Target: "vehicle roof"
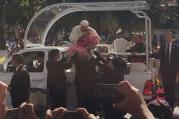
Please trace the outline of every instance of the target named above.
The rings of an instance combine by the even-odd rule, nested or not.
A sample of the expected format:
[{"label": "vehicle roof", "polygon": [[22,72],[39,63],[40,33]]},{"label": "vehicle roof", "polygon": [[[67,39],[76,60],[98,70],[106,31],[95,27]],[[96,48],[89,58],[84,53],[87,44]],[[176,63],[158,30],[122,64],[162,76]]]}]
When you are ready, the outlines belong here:
[{"label": "vehicle roof", "polygon": [[[32,17],[27,26],[24,37],[25,45],[25,47],[27,47],[34,44],[39,45],[44,45],[48,33],[51,27],[61,18],[71,13],[82,11],[120,11],[129,10],[134,12],[135,11],[147,10],[149,9],[149,5],[146,1],[140,0],[136,0],[138,1],[127,1],[109,2],[91,2],[73,3],[60,3],[47,6],[39,11]],[[38,40],[34,40],[34,36],[32,35],[31,31],[34,31],[39,38]],[[35,29],[38,28],[38,30]]]}]

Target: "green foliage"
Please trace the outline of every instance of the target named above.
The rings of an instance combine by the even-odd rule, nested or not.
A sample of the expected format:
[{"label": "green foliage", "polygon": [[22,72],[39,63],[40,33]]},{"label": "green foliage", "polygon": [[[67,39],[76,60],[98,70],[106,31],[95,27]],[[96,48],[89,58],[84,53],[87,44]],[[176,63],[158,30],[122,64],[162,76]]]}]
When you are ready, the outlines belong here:
[{"label": "green foliage", "polygon": [[179,14],[177,11],[178,8],[179,10],[179,6],[169,6],[168,3],[169,0],[147,0],[150,5],[150,11],[149,9],[148,13],[152,21],[154,27],[163,28],[179,28],[179,25],[176,24],[177,20],[179,20],[178,16]]},{"label": "green foliage", "polygon": [[29,2],[29,0],[18,0],[19,4],[21,7],[25,7],[30,5]]},{"label": "green foliage", "polygon": [[[0,29],[4,29],[0,32],[7,32],[8,30],[12,30],[18,23],[26,28],[28,22],[32,17],[37,12],[42,8],[48,5],[61,2],[99,2],[106,1],[104,2],[115,1],[122,1],[120,0],[0,0]],[[144,28],[140,27],[143,26],[141,21],[136,19],[135,17],[128,17],[132,14],[128,13],[124,13],[120,14],[111,12],[107,13],[98,12],[94,12],[92,13],[85,13],[80,16],[80,18],[78,14],[77,17],[73,17],[73,15],[70,15],[60,21],[61,24],[64,24],[66,20],[67,21],[68,21],[66,26],[68,27],[75,26],[73,25],[79,23],[79,19],[80,20],[85,18],[89,20],[91,25],[95,27],[98,31],[102,32],[102,29],[106,29],[111,32],[115,32],[119,27],[123,29],[125,31],[136,31]],[[167,4],[167,0],[146,0],[150,5],[150,10],[148,11],[147,12],[150,17],[152,21],[152,28],[179,28],[179,24],[176,22],[179,21],[179,7],[169,7]],[[5,33],[1,33],[0,35],[2,36]],[[162,4],[165,6],[161,7],[161,5]],[[73,19],[73,22],[70,20]],[[122,0],[125,1],[127,0]]]},{"label": "green foliage", "polygon": [[10,27],[14,27],[17,23],[20,24],[26,25],[27,23],[34,14],[36,12],[43,6],[43,0],[1,0],[0,5],[0,13],[2,14],[1,17],[2,18],[0,22],[2,24],[6,24]]},{"label": "green foliage", "polygon": [[43,7],[43,4],[44,0],[0,0],[0,29],[3,29],[0,32],[0,38],[2,39],[1,44],[4,44],[1,46],[4,46],[5,40],[5,34],[8,32],[14,32],[15,27],[16,25],[20,25],[24,27],[25,28],[27,24],[30,19],[34,14],[36,12],[41,8]]}]

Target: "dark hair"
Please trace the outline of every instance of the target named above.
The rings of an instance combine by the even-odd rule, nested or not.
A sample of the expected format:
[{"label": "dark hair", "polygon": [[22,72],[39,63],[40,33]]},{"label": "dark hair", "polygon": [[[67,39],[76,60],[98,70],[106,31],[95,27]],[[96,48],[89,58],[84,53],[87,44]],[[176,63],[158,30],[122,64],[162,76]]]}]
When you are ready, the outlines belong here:
[{"label": "dark hair", "polygon": [[41,58],[45,57],[44,56],[44,53],[42,52],[38,52],[37,56]]},{"label": "dark hair", "polygon": [[119,70],[121,70],[125,72],[127,66],[127,62],[125,58],[121,57],[115,57],[112,59],[112,63],[114,67],[115,68]]},{"label": "dark hair", "polygon": [[149,109],[155,117],[162,119],[171,119],[172,115],[173,115],[172,112],[172,108],[168,102],[164,100],[160,99],[155,99],[151,101],[147,104]]},{"label": "dark hair", "polygon": [[48,58],[50,59],[54,59],[54,58],[59,52],[59,50],[57,49],[52,49],[49,53]]},{"label": "dark hair", "polygon": [[169,33],[174,39],[173,31],[168,31],[163,34],[165,34]]},{"label": "dark hair", "polygon": [[16,53],[14,55],[13,53],[12,59],[18,63],[19,64],[23,64],[24,60],[24,58],[22,54]]}]

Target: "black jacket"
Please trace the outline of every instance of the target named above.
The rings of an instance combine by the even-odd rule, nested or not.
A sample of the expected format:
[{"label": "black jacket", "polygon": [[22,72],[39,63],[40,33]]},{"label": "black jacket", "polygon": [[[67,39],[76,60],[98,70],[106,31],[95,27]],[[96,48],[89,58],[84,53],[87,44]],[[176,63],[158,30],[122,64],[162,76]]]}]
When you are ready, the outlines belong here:
[{"label": "black jacket", "polygon": [[66,78],[65,70],[71,67],[71,64],[68,64],[61,61],[49,60],[46,63],[47,71],[48,69],[47,78],[47,89],[58,88],[56,89],[62,88],[66,88],[66,82],[67,76]]},{"label": "black jacket", "polygon": [[30,91],[29,93],[30,89],[30,78],[29,74],[23,65],[20,67],[19,68],[16,72],[15,71],[10,82],[10,86],[9,84],[10,90],[11,100],[13,107],[17,107],[20,106],[21,103],[25,101],[28,101],[29,99]]},{"label": "black jacket", "polygon": [[165,59],[166,60],[165,56],[166,50],[166,44],[161,45],[160,50],[159,48],[158,56],[157,56],[160,60],[160,69],[161,73],[177,73],[179,66],[179,46],[176,44],[172,43],[171,53],[170,57],[171,57],[170,63],[166,63]]}]

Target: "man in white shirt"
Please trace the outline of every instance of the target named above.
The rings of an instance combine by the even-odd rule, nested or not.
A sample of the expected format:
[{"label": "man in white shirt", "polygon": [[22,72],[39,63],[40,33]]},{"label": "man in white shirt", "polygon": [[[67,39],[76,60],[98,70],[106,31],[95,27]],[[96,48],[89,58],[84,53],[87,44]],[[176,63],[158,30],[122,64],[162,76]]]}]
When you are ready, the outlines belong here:
[{"label": "man in white shirt", "polygon": [[84,35],[86,35],[84,34],[88,32],[92,33],[96,33],[96,32],[93,28],[89,27],[89,22],[86,20],[82,20],[80,23],[80,25],[75,26],[72,30],[69,37],[71,44],[76,44],[79,39]]}]

